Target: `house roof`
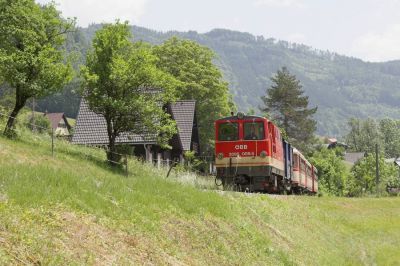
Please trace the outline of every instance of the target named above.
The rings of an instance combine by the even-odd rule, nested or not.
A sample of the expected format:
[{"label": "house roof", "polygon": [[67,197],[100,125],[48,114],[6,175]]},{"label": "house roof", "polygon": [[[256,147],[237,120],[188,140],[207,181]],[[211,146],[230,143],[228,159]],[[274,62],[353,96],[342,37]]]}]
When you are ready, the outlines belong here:
[{"label": "house roof", "polygon": [[[107,145],[109,141],[108,138],[106,122],[104,117],[91,111],[86,101],[82,99],[79,110],[74,134],[72,138],[72,143],[76,144],[95,145]],[[171,111],[172,118],[176,121],[178,129],[178,138],[181,149],[185,151],[190,149],[190,147],[195,109],[195,101],[178,101],[175,103],[170,105],[169,108]],[[152,134],[135,134],[126,132],[121,134],[116,140],[116,144],[156,144],[156,135]]]},{"label": "house roof", "polygon": [[63,120],[67,122],[65,123],[68,123],[64,116],[64,113],[46,113],[44,114],[50,121],[51,125],[53,129],[55,129],[57,128],[60,121]]},{"label": "house roof", "polygon": [[[106,145],[109,143],[107,131],[106,121],[104,117],[91,111],[86,101],[82,99],[80,105],[75,128],[75,132],[72,138],[72,143],[76,144],[93,145]],[[149,144],[156,143],[156,136],[148,134],[141,135],[129,133],[125,132],[127,133],[122,133],[117,137],[116,142],[118,144]]]},{"label": "house roof", "polygon": [[180,143],[182,150],[187,151],[191,151],[191,146],[193,126],[195,117],[195,100],[185,100],[183,101],[178,101],[170,105],[170,107],[172,114],[172,118],[176,121]]}]

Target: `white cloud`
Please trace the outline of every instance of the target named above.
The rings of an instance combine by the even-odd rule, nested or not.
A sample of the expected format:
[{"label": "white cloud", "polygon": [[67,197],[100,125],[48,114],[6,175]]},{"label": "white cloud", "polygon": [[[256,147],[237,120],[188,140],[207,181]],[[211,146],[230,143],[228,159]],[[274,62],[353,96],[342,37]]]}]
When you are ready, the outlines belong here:
[{"label": "white cloud", "polygon": [[304,2],[303,4],[302,0],[256,0],[253,4],[257,7],[263,6],[272,7],[294,7],[298,8],[300,7],[304,7]]},{"label": "white cloud", "polygon": [[400,24],[394,24],[387,28],[385,31],[377,33],[375,32],[370,32],[364,35],[357,38],[354,42],[352,48],[352,52],[362,58],[369,61],[384,61],[396,59],[400,59]]},{"label": "white cloud", "polygon": [[[64,17],[76,17],[78,25],[82,26],[86,26],[91,23],[113,22],[117,19],[123,21],[127,20],[131,23],[137,23],[145,13],[145,8],[148,0],[73,0],[56,0],[57,7],[62,13]],[[40,3],[47,3],[51,0],[36,0]]]}]

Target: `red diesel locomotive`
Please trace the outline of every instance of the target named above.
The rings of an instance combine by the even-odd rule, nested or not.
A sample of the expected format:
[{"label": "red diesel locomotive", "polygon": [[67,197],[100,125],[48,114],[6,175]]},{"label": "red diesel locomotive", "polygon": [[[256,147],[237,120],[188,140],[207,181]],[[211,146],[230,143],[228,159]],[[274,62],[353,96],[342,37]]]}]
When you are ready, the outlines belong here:
[{"label": "red diesel locomotive", "polygon": [[279,128],[266,118],[257,116],[246,116],[239,112],[238,115],[223,118],[215,121],[215,151],[217,175],[217,179],[221,180],[224,187],[232,186],[234,190],[255,192],[256,191],[272,193],[295,192],[307,192],[314,193],[318,190],[316,170],[305,158],[301,153],[282,138]]}]

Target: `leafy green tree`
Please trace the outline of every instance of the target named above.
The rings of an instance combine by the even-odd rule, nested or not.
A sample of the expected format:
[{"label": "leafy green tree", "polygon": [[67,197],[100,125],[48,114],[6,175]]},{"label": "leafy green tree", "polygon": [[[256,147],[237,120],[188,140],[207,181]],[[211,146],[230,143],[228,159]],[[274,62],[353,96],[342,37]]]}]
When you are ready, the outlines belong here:
[{"label": "leafy green tree", "polygon": [[[346,194],[349,196],[359,196],[365,193],[371,194],[377,192],[376,183],[376,159],[374,154],[369,154],[368,156],[360,160],[353,166],[351,170],[351,174],[348,179],[346,185]],[[398,177],[398,170],[394,164],[390,164],[385,162],[383,152],[379,156],[379,169],[380,187],[378,188],[380,192],[383,192],[387,185]]]},{"label": "leafy green tree", "polygon": [[166,146],[169,140],[176,131],[176,124],[163,109],[163,104],[173,99],[173,89],[175,85],[174,79],[158,69],[155,64],[157,59],[151,52],[151,48],[142,43],[133,44],[130,40],[131,36],[128,24],[117,22],[113,24],[108,24],[96,32],[93,42],[93,47],[87,54],[86,66],[81,69],[84,90],[83,95],[92,111],[103,116],[106,120],[109,142],[107,156],[112,165],[120,159],[117,153],[116,140],[124,131],[138,134],[147,133],[145,135],[157,134],[160,145]]},{"label": "leafy green tree", "polygon": [[159,58],[157,66],[170,74],[180,81],[180,85],[177,88],[176,92],[179,99],[191,99],[196,100],[199,130],[201,150],[204,152],[210,149],[213,145],[214,133],[210,128],[215,120],[229,114],[232,111],[236,111],[230,95],[228,85],[222,78],[221,71],[212,63],[215,58],[215,54],[208,48],[200,45],[193,41],[179,39],[174,37],[168,40],[161,45],[154,47],[154,54]]},{"label": "leafy green tree", "polygon": [[7,122],[4,133],[10,136],[15,123],[15,118],[26,103],[28,99],[33,97],[38,98],[51,94],[58,90],[72,78],[72,71],[70,66],[65,64],[64,52],[61,48],[65,39],[65,34],[73,29],[74,21],[61,19],[60,15],[53,3],[43,6],[36,4],[34,0],[0,0],[0,80],[2,80],[15,90],[15,105]]},{"label": "leafy green tree", "polygon": [[[9,113],[15,105],[15,93],[13,89],[6,86],[2,86],[1,88],[0,86],[0,108],[2,109],[1,113],[5,115]],[[7,118],[5,117],[7,116],[3,116],[3,119]]]},{"label": "leafy green tree", "polygon": [[384,147],[385,156],[388,158],[399,157],[400,155],[400,121],[398,120],[386,119],[382,119],[379,123],[379,130],[380,130]]},{"label": "leafy green tree", "polygon": [[352,150],[362,152],[375,153],[375,146],[378,142],[380,150],[384,152],[385,157],[390,158],[400,156],[400,121],[389,119],[383,119],[379,121],[369,118],[364,120],[353,118],[348,121],[349,128],[350,128],[349,132],[346,136],[346,141]]},{"label": "leafy green tree", "polygon": [[316,121],[311,118],[317,112],[317,107],[309,109],[308,106],[309,103],[308,96],[303,96],[304,91],[303,91],[299,80],[296,79],[296,76],[290,74],[286,67],[284,67],[280,70],[278,70],[276,75],[270,79],[274,83],[267,91],[267,95],[261,98],[266,106],[260,110],[267,113],[273,121],[275,121],[279,127],[284,129],[290,141],[293,143],[299,148],[307,151],[314,138],[314,133],[316,129]]},{"label": "leafy green tree", "polygon": [[255,110],[253,108],[249,108],[248,112],[247,110],[247,115],[256,115]]},{"label": "leafy green tree", "polygon": [[332,149],[322,148],[320,150],[314,151],[313,155],[310,159],[310,162],[316,167],[318,171],[319,185],[319,189],[322,193],[326,193],[332,195],[339,196],[343,195],[343,192],[347,175],[346,168],[343,161],[343,150],[339,148]]},{"label": "leafy green tree", "polygon": [[360,152],[366,152],[370,153],[375,152],[375,147],[376,143],[380,144],[381,140],[381,135],[378,123],[373,119],[369,118],[365,120],[361,120],[356,118],[353,118],[348,121],[348,125],[350,130],[346,137],[346,142],[352,150]]}]

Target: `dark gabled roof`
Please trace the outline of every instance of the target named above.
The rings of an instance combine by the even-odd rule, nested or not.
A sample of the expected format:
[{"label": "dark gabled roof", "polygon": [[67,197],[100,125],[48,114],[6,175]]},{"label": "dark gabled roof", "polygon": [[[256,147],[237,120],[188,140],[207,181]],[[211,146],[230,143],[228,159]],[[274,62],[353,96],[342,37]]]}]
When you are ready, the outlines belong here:
[{"label": "dark gabled roof", "polygon": [[[76,144],[95,145],[105,145],[109,143],[108,138],[106,122],[103,116],[97,114],[91,111],[85,100],[82,100],[80,104],[77,120],[75,128],[75,132],[72,138],[72,143]],[[178,130],[178,134],[175,138],[178,146],[184,151],[189,151],[191,148],[192,134],[195,115],[195,100],[187,100],[185,101],[178,101],[173,104],[170,104],[168,109],[170,110],[172,117],[176,122]],[[116,144],[156,144],[156,135],[144,134],[144,136],[130,133],[122,133],[116,140]]]},{"label": "dark gabled roof", "polygon": [[66,124],[70,129],[70,126],[64,114],[65,113],[44,113],[44,117],[45,115],[50,121],[50,123],[53,129],[55,129],[57,128],[60,121],[63,120],[64,120]]},{"label": "dark gabled roof", "polygon": [[194,121],[195,117],[195,100],[184,100],[182,101],[178,101],[170,105],[171,112],[172,114],[172,118],[176,121],[181,148],[184,151],[190,151],[191,149],[192,134]]},{"label": "dark gabled roof", "polygon": [[[97,114],[90,110],[88,105],[85,100],[82,99],[81,101],[75,128],[75,132],[72,138],[72,143],[76,144],[93,145],[105,145],[109,143],[105,118],[102,116]],[[122,133],[116,140],[116,144],[152,144],[156,143],[156,136],[153,134],[146,134],[142,135],[127,133]]]}]

